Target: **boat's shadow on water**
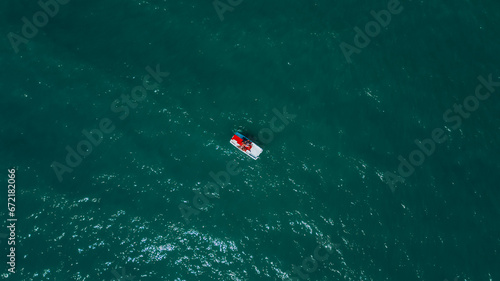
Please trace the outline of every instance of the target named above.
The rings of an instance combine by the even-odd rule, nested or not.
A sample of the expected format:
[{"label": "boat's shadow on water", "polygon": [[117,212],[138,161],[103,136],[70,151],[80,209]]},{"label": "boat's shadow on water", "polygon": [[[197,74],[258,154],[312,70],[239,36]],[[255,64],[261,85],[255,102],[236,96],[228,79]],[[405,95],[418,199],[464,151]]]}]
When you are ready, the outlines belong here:
[{"label": "boat's shadow on water", "polygon": [[243,129],[239,128],[239,129],[235,131],[241,134],[246,137],[250,140],[255,143],[262,148],[265,148],[266,144],[262,143],[259,138],[257,134],[252,131],[250,131]]}]

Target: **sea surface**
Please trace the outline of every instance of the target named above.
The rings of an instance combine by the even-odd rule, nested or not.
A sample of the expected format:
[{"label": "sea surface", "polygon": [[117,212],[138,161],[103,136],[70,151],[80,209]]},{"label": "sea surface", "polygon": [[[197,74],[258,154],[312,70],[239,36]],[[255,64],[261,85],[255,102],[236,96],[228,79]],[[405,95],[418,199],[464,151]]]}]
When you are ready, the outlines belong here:
[{"label": "sea surface", "polygon": [[[255,1],[241,0],[200,1],[126,0],[49,2],[45,12],[36,0],[5,0],[0,3],[0,90],[0,145],[0,221],[1,280],[107,281],[256,280],[386,280],[465,281],[500,280],[500,115],[500,1],[488,0],[421,1],[367,0]],[[8,169],[15,168],[15,273],[10,273],[7,219]],[[255,162],[228,143],[235,131],[244,133],[265,150]]]}]

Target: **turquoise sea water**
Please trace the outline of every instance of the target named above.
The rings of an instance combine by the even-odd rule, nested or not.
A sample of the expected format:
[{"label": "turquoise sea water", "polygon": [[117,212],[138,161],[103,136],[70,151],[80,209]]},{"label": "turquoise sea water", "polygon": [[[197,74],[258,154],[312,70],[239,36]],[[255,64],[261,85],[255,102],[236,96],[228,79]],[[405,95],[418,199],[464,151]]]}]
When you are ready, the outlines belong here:
[{"label": "turquoise sea water", "polygon": [[[8,36],[10,31],[22,36],[23,16],[30,20],[41,9],[37,1],[9,0],[0,3],[1,61],[1,153],[2,181],[0,215],[7,226],[7,168],[16,168],[16,274],[7,274],[8,240],[0,236],[4,266],[0,280],[306,280],[500,280],[499,168],[500,86],[492,87],[494,92],[465,117],[455,112],[443,120],[443,114],[475,93],[479,76],[500,82],[500,3],[492,0],[474,1],[401,1],[402,12],[392,15],[390,23],[347,61],[339,45],[343,42],[354,46],[355,26],[363,29],[373,18],[369,11],[387,9],[389,1],[244,1],[223,14],[222,22],[211,1],[69,1],[15,53]],[[384,172],[398,173],[399,155],[407,159],[418,147],[413,141],[432,138],[435,128],[442,128],[447,138],[402,182],[396,183],[393,190],[384,181]],[[72,171],[63,173],[61,182],[51,166],[55,162],[66,165],[67,146],[74,150],[85,137],[81,130],[92,131],[109,118],[112,129]],[[169,74],[140,101],[129,101],[127,117],[117,106],[125,106],[121,96],[130,94],[156,66]],[[240,153],[228,143],[234,131],[245,132],[265,149],[257,162]],[[230,176],[216,194],[205,199],[197,194],[214,181],[209,173],[224,173],[232,160],[238,162],[239,173]],[[295,117],[268,141],[258,134],[284,109]],[[180,209],[200,212],[184,217]],[[489,93],[484,86],[479,93]]]}]

